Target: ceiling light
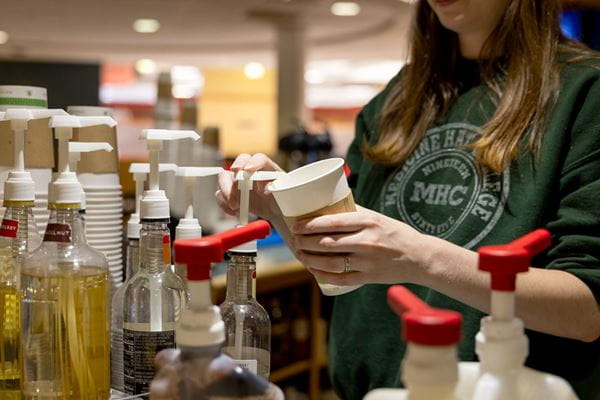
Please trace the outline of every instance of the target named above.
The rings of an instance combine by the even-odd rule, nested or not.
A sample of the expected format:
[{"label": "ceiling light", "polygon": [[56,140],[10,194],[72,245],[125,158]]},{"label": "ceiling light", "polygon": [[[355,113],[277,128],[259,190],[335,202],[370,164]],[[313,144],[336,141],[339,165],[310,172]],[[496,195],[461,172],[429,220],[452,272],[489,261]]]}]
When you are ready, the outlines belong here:
[{"label": "ceiling light", "polygon": [[325,77],[323,71],[316,69],[309,69],[305,72],[304,77],[306,82],[310,84],[321,84],[325,82]]},{"label": "ceiling light", "polygon": [[5,44],[8,40],[9,36],[7,32],[3,31],[0,31],[0,45]]},{"label": "ceiling light", "polygon": [[266,70],[263,64],[256,62],[251,62],[247,64],[246,64],[244,68],[244,74],[245,74],[247,78],[254,80],[260,79],[265,76]]},{"label": "ceiling light", "polygon": [[336,2],[332,4],[331,9],[332,14],[339,16],[357,16],[360,12],[360,7],[358,3],[352,2]]},{"label": "ceiling light", "polygon": [[176,65],[171,68],[170,72],[173,85],[172,90],[173,97],[183,99],[187,99],[196,97],[204,85],[204,77],[196,66],[186,65]]},{"label": "ceiling light", "polygon": [[158,20],[154,19],[136,19],[133,24],[133,28],[136,32],[141,33],[153,33],[157,32],[160,28],[160,24]]},{"label": "ceiling light", "polygon": [[135,68],[138,73],[144,75],[152,74],[156,72],[157,68],[157,65],[155,61],[151,59],[139,59],[135,64]]}]

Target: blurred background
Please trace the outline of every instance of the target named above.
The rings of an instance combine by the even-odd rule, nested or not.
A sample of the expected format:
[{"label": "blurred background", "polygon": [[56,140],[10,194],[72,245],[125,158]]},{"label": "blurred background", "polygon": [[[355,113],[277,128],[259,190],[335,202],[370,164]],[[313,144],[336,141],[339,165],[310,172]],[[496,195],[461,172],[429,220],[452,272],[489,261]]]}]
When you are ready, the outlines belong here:
[{"label": "blurred background", "polygon": [[[119,154],[122,160],[144,160],[145,147],[137,141],[137,132],[157,120],[174,125],[184,122],[201,128],[212,126],[219,130],[219,147],[224,157],[231,158],[242,152],[262,152],[276,156],[280,139],[294,132],[329,133],[333,154],[344,154],[352,138],[354,119],[359,109],[395,75],[406,61],[408,32],[414,0],[374,0],[354,2],[337,2],[330,0],[107,0],[100,2],[88,0],[21,0],[17,2],[3,1],[0,22],[0,84],[38,85],[48,88],[50,107],[63,107],[69,104],[102,105],[113,108],[119,123]],[[581,40],[596,48],[600,47],[600,20],[595,9],[597,0],[565,1],[569,8],[563,16],[563,28],[567,35]],[[289,139],[280,145],[288,150],[300,145]]]},{"label": "blurred background", "polygon": [[[287,170],[323,158],[344,155],[353,137],[356,114],[403,66],[407,57],[407,39],[415,0],[364,0],[360,1],[306,0],[22,0],[0,3],[0,85],[26,85],[47,87],[49,108],[64,108],[69,104],[111,107],[118,124],[118,151],[120,162],[120,180],[126,199],[125,212],[132,212],[134,188],[128,169],[130,162],[147,161],[145,145],[137,139],[141,129],[152,127],[196,129],[203,134],[203,146],[197,149],[185,143],[166,147],[161,160],[186,165],[211,165],[230,162],[239,153],[263,152],[279,161]],[[277,279],[277,283],[258,295],[270,314],[272,323],[272,379],[285,388],[287,399],[333,398],[325,371],[324,343],[330,300],[321,300],[307,273]],[[600,0],[565,1],[561,24],[565,35],[600,50]],[[213,204],[198,215],[206,232],[216,231],[233,221],[218,215],[212,197],[215,181],[212,188],[199,194],[203,204]],[[173,217],[182,216],[184,206],[172,199]],[[171,197],[178,197],[176,186],[166,187]]]}]

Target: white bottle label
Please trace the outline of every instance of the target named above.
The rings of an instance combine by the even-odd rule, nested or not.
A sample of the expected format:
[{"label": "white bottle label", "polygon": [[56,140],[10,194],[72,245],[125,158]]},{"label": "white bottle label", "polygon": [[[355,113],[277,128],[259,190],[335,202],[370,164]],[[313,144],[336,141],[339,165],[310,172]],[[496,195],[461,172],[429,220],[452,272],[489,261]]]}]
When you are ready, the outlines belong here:
[{"label": "white bottle label", "polygon": [[256,375],[257,373],[257,360],[232,360],[236,363],[241,367],[246,370]]}]

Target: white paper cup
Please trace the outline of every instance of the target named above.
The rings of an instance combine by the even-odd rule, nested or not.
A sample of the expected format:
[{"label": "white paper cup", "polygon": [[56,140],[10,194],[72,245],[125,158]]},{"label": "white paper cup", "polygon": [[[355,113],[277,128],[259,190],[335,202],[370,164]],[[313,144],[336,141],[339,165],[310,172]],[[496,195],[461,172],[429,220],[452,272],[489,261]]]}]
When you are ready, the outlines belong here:
[{"label": "white paper cup", "polygon": [[97,188],[101,187],[105,187],[109,189],[120,188],[119,175],[118,173],[78,173],[77,176],[84,188],[86,190],[91,187]]},{"label": "white paper cup", "polygon": [[335,203],[347,197],[350,192],[343,170],[344,160],[340,158],[332,158],[306,165],[290,172],[276,179],[268,185],[268,190],[271,191],[283,215],[287,217],[296,217],[311,213]]},{"label": "white paper cup", "polygon": [[113,117],[113,111],[111,108],[94,106],[85,106],[71,105],[67,107],[67,112],[72,115],[79,116],[108,116]]},{"label": "white paper cup", "polygon": [[88,239],[88,243],[89,245],[102,251],[105,250],[114,250],[118,247],[116,246],[121,246],[122,242],[120,240],[116,239]]},{"label": "white paper cup", "polygon": [[108,218],[113,217],[113,219],[121,218],[122,216],[122,210],[120,209],[111,209],[107,210],[103,209],[97,209],[91,208],[86,210],[86,214],[90,216],[105,216]]},{"label": "white paper cup", "polygon": [[112,225],[106,226],[95,226],[87,223],[86,228],[86,232],[91,233],[114,233],[115,231],[116,226],[110,226]]},{"label": "white paper cup", "polygon": [[120,210],[123,208],[123,204],[119,203],[93,203],[89,201],[86,201],[86,206],[88,210]]},{"label": "white paper cup", "polygon": [[120,232],[117,233],[113,232],[109,232],[105,233],[91,233],[87,234],[88,239],[91,241],[91,240],[100,239],[114,239],[114,240],[123,238],[122,237],[122,233]]},{"label": "white paper cup", "polygon": [[85,218],[86,223],[86,227],[103,226],[113,226],[117,229],[123,229],[123,223],[122,218],[109,218],[100,216],[96,216],[86,215]]},{"label": "white paper cup", "polygon": [[113,250],[117,247],[114,247],[119,244],[113,244],[109,245],[99,244],[88,243],[91,247],[101,252]]},{"label": "white paper cup", "polygon": [[[344,173],[344,160],[340,158],[333,158],[312,163],[294,170],[270,183],[267,187],[274,197],[284,217],[286,223],[290,228],[296,221],[323,215],[345,212],[351,212],[356,210],[353,198]],[[317,281],[323,294],[330,296],[341,295],[352,291],[363,285],[341,286],[321,283]]]}]

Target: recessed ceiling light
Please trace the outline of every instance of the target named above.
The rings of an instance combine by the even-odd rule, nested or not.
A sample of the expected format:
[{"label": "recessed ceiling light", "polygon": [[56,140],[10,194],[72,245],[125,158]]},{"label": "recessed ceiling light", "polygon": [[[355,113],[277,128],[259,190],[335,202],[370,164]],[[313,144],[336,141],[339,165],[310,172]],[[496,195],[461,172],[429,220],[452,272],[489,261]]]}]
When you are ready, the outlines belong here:
[{"label": "recessed ceiling light", "polygon": [[353,2],[336,2],[332,4],[331,9],[332,14],[339,16],[357,16],[360,12],[360,4]]},{"label": "recessed ceiling light", "polygon": [[3,31],[0,31],[0,45],[5,44],[8,40],[9,36],[7,32]]},{"label": "recessed ceiling light", "polygon": [[133,24],[133,28],[136,32],[141,33],[153,33],[157,32],[160,28],[160,24],[158,20],[154,19],[136,19]]},{"label": "recessed ceiling light", "polygon": [[155,73],[157,69],[157,65],[155,61],[151,59],[149,59],[143,58],[145,59],[140,59],[136,61],[135,66],[136,71],[140,74],[145,75],[151,74]]},{"label": "recessed ceiling light", "polygon": [[325,81],[325,75],[321,70],[315,69],[309,69],[305,71],[304,77],[305,81],[310,84],[315,84],[315,85],[324,83]]},{"label": "recessed ceiling light", "polygon": [[256,62],[251,62],[247,64],[246,64],[244,68],[244,73],[248,79],[256,80],[260,79],[265,76],[266,70],[263,64]]}]

